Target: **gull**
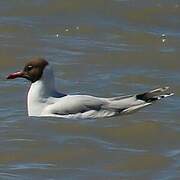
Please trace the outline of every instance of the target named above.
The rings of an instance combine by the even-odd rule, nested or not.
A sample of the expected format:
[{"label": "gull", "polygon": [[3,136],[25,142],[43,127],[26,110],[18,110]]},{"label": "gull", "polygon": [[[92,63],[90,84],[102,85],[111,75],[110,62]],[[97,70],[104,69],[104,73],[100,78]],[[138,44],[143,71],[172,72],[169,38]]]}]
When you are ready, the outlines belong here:
[{"label": "gull", "polygon": [[57,91],[55,87],[55,82],[53,69],[49,62],[43,58],[34,58],[26,63],[23,70],[11,74],[7,76],[7,79],[24,78],[31,82],[31,86],[28,93],[27,97],[27,101],[28,115],[37,117],[44,116],[52,117],[75,118],[101,118],[127,114],[131,113],[150,105],[157,101],[162,99],[173,95],[173,93],[169,92],[169,87],[158,88],[150,91],[133,95],[121,96],[113,97],[109,98],[97,97],[89,95],[73,95],[62,93]]}]

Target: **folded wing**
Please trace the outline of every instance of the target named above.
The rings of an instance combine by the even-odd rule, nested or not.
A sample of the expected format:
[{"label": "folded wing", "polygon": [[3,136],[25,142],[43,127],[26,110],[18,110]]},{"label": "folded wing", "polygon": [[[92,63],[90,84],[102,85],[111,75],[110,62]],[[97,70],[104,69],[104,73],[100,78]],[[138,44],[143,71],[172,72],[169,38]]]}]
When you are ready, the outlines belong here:
[{"label": "folded wing", "polygon": [[61,98],[56,102],[56,99],[54,99],[55,103],[54,102],[46,108],[44,114],[51,115],[63,116],[70,115],[80,115],[85,118],[90,117],[105,117],[117,115],[130,113],[138,110],[151,104],[156,101],[165,97],[167,97],[173,95],[173,93],[171,93],[165,92],[169,89],[167,88],[160,88],[144,93],[135,95],[123,96],[116,97],[110,98],[100,98],[91,96],[83,95],[68,95]]}]

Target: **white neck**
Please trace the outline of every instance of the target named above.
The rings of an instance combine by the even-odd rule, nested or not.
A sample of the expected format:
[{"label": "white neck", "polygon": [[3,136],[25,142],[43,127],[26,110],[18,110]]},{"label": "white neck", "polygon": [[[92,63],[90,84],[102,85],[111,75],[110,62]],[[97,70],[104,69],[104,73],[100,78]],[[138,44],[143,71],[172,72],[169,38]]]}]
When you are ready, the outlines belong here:
[{"label": "white neck", "polygon": [[55,84],[54,75],[53,71],[50,65],[46,66],[48,67],[45,67],[42,77],[37,81],[33,83],[32,84],[30,90],[31,91],[35,91],[34,94],[37,98],[44,98],[50,96],[55,92],[56,92],[55,88]]},{"label": "white neck", "polygon": [[56,91],[55,87],[55,83],[53,71],[50,65],[49,65],[45,67],[42,77],[41,78],[41,79],[33,83],[32,84],[29,90],[28,95],[27,103],[28,109],[28,115],[31,116],[40,116],[41,114],[41,113],[47,104],[47,101],[49,97],[57,97],[62,95]]}]

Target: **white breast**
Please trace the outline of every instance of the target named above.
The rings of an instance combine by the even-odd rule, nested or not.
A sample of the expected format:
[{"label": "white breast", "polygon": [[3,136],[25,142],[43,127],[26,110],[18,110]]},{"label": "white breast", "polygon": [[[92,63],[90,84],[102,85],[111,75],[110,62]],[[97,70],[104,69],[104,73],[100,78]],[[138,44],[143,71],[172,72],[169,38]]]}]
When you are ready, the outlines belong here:
[{"label": "white breast", "polygon": [[48,65],[44,70],[43,74],[40,80],[39,80],[32,84],[29,90],[27,99],[28,113],[29,116],[40,116],[44,109],[50,102],[48,101],[50,97],[60,97],[63,95],[59,93],[55,90],[54,79],[54,77],[52,69],[50,65]]}]

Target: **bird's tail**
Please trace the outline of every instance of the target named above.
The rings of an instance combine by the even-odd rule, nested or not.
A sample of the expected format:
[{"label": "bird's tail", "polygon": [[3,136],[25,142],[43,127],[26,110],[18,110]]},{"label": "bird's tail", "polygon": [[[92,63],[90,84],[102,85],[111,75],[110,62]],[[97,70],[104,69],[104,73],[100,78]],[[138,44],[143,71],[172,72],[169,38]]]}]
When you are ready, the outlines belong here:
[{"label": "bird's tail", "polygon": [[121,113],[125,114],[137,111],[138,110],[152,104],[154,102],[163,98],[164,98],[174,95],[174,93],[170,92],[169,87],[163,87],[165,88],[160,88],[152,90],[151,91],[140,94],[135,95],[135,96],[137,100],[141,100],[145,102],[144,103],[133,106],[130,107],[122,111],[124,112]]},{"label": "bird's tail", "polygon": [[160,100],[160,99],[168,97],[174,95],[174,93],[170,92],[169,87],[163,87],[165,88],[160,88],[152,90],[148,92],[136,95],[136,97],[138,100],[142,100],[146,102],[147,103],[154,102],[152,101]]}]

